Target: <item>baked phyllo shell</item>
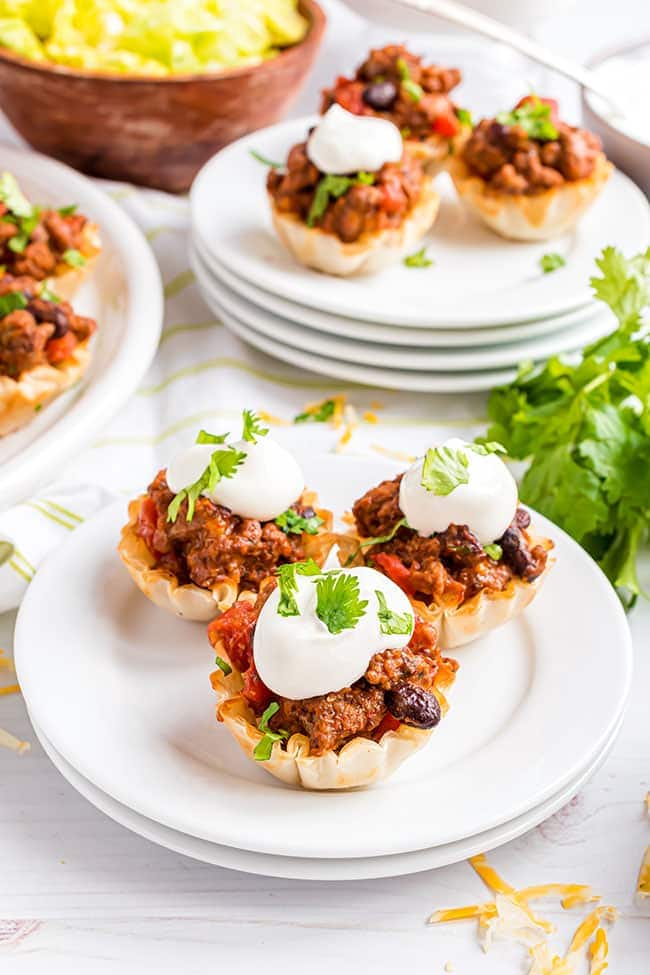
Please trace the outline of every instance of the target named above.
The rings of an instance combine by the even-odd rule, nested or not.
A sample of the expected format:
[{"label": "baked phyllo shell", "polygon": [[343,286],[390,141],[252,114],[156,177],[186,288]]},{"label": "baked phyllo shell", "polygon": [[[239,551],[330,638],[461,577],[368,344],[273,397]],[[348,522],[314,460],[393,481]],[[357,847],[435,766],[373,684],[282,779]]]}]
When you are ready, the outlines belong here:
[{"label": "baked phyllo shell", "polygon": [[325,273],[340,276],[348,276],[374,273],[396,262],[401,255],[418,243],[434,222],[438,212],[440,199],[430,183],[425,181],[418,201],[411,209],[399,226],[366,233],[353,242],[344,242],[336,234],[324,231],[317,227],[310,227],[298,215],[279,211],[271,195],[270,202],[274,226],[282,243],[299,263]]},{"label": "baked phyllo shell", "polygon": [[449,158],[448,169],[460,198],[470,211],[495,232],[506,238],[523,241],[541,241],[562,235],[572,229],[585,211],[590,207],[605,185],[614,168],[601,151],[597,157],[593,172],[585,178],[566,181],[559,185],[533,195],[501,193],[491,188],[482,177],[473,173],[462,158],[456,154]]},{"label": "baked phyllo shell", "polygon": [[419,141],[410,139],[405,139],[405,146],[411,157],[417,159],[422,165],[428,177],[434,177],[449,168],[452,160],[460,153],[468,137],[468,128],[464,126],[457,135],[450,138],[446,138],[435,134],[427,139]]},{"label": "baked phyllo shell", "polygon": [[89,344],[87,340],[76,345],[71,355],[59,365],[42,364],[23,372],[18,380],[4,375],[0,375],[0,437],[11,433],[26,425],[42,407],[76,383],[82,376],[90,360]]},{"label": "baked phyllo shell", "polygon": [[[517,616],[530,604],[539,591],[554,561],[548,556],[544,569],[536,579],[529,581],[514,576],[503,589],[497,590],[486,587],[460,604],[455,603],[451,600],[439,604],[434,601],[425,603],[418,599],[410,598],[418,615],[435,626],[438,632],[438,641],[441,649],[447,651],[476,640]],[[338,535],[339,558],[342,565],[364,565],[363,552],[370,553],[372,539],[365,539],[354,533]],[[550,552],[553,546],[551,540],[539,537],[527,531],[531,547],[542,546],[546,552]]]},{"label": "baked phyllo shell", "polygon": [[[257,763],[266,771],[287,784],[317,790],[339,790],[371,785],[389,776],[411,755],[418,751],[426,744],[434,729],[421,729],[401,723],[397,729],[384,732],[379,741],[361,736],[349,740],[339,751],[329,750],[317,755],[311,754],[309,738],[302,734],[294,734],[285,742],[274,742],[269,760]],[[255,761],[254,750],[264,737],[257,727],[254,713],[241,693],[243,684],[241,675],[234,667],[227,677],[220,669],[211,674],[211,682],[217,697],[217,719],[225,725],[249,759]],[[448,709],[445,692],[455,678],[456,668],[441,660],[434,689],[443,717]],[[214,645],[215,652],[233,667],[221,640]],[[250,593],[240,598],[251,599]]]},{"label": "baked phyllo shell", "polygon": [[[201,587],[193,583],[181,584],[176,576],[168,570],[157,565],[154,555],[138,532],[138,524],[143,503],[147,496],[143,494],[129,503],[127,524],[123,527],[118,548],[119,555],[134,581],[143,594],[159,607],[187,620],[209,622],[231,606],[239,596],[251,595],[255,599],[257,593],[241,591],[236,580],[226,578],[210,589]],[[300,499],[303,504],[312,506],[323,522],[317,535],[302,534],[304,558],[312,558],[322,566],[334,542],[334,537],[331,533],[332,513],[316,507],[316,495],[312,492],[305,491]]]}]

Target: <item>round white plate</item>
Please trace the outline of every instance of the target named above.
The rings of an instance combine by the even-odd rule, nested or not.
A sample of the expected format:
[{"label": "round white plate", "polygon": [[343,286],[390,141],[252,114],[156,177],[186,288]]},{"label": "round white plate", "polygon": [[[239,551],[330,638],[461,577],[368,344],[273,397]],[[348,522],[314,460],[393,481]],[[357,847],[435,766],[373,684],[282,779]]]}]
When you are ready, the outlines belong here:
[{"label": "round white plate", "polygon": [[[649,207],[642,193],[627,177],[616,171],[601,195],[573,233],[545,243],[521,243],[504,240],[473,219],[461,205],[446,174],[435,183],[443,199],[437,220],[425,242],[435,265],[426,269],[411,269],[399,263],[377,275],[338,279],[302,267],[285,251],[272,230],[263,166],[249,154],[254,149],[271,159],[284,160],[290,147],[303,139],[314,118],[302,118],[258,131],[226,147],[204,166],[194,182],[190,196],[192,227],[215,261],[259,287],[302,304],[351,317],[386,323],[430,328],[437,323],[444,327],[514,323],[559,314],[590,301],[589,277],[594,273],[594,259],[606,245],[614,245],[631,254],[646,248],[649,234]],[[541,255],[552,250],[565,255],[567,266],[551,274],[543,274],[538,266]]]},{"label": "round white plate", "polygon": [[[214,664],[204,625],[188,623],[160,611],[135,588],[114,550],[127,505],[120,502],[78,528],[39,570],[24,599],[16,625],[15,654],[19,682],[32,717],[58,751],[91,783],[142,815],[184,833],[239,849],[303,857],[364,857],[413,851],[460,840],[509,821],[542,803],[572,781],[603,748],[620,719],[628,693],[631,671],[631,643],[625,615],[610,584],[583,550],[546,519],[536,517],[537,530],[555,540],[557,563],[540,595],[521,619],[456,653],[462,667],[450,696],[450,710],[429,743],[390,779],[370,789],[328,794],[288,788],[246,759],[233,739],[214,719],[214,697],[207,677]],[[317,488],[324,505],[340,513],[369,486],[396,472],[397,466],[383,461],[327,455],[303,458],[307,483]]]},{"label": "round white plate", "polygon": [[415,346],[419,348],[426,344],[442,347],[460,347],[493,345],[527,339],[570,328],[602,312],[602,306],[595,302],[564,314],[520,324],[472,329],[421,329],[379,324],[339,316],[295,303],[260,289],[230,272],[221,264],[209,263],[210,255],[197,238],[191,246],[192,262],[197,276],[201,273],[215,283],[225,284],[229,289],[257,306],[291,321],[327,333],[361,341],[393,345],[398,341],[401,346]]},{"label": "round white plate", "polygon": [[[377,368],[344,362],[338,359],[325,357],[293,348],[288,356],[286,344],[262,334],[239,320],[215,302],[213,310],[231,331],[246,342],[268,354],[286,362],[290,358],[291,364],[340,380],[389,389],[430,393],[452,393],[487,390],[510,381],[518,374],[516,368],[468,372],[420,372]],[[199,287],[209,306],[211,301],[209,293],[203,289],[199,280]]]},{"label": "round white plate", "polygon": [[620,722],[603,750],[578,777],[553,797],[527,813],[503,825],[461,841],[415,852],[367,858],[305,858],[258,853],[221,845],[184,834],[142,816],[103,792],[82,776],[59,754],[35,723],[34,730],[48,756],[67,781],[85,798],[106,815],[137,834],[166,848],[204,862],[245,872],[289,879],[328,881],[371,879],[415,873],[447,865],[493,849],[520,836],[554,814],[579,791],[601,766],[612,748],[620,729]]},{"label": "round white plate", "polygon": [[92,340],[92,360],[81,383],[46,407],[22,430],[0,439],[0,509],[20,501],[52,478],[52,472],[77,453],[122,406],[138,386],[154,355],[158,344],[163,314],[162,286],[155,259],[141,232],[120,207],[87,179],[64,165],[36,153],[2,146],[2,168],[16,173],[25,193],[37,202],[58,206],[74,204],[100,226],[103,248],[93,270],[73,302],[75,309],[98,320],[98,331]]},{"label": "round white plate", "polygon": [[[528,341],[483,347],[471,347],[467,350],[431,348],[423,345],[418,349],[405,349],[397,344],[390,346],[357,341],[316,331],[262,309],[238,295],[224,284],[208,276],[197,258],[192,258],[191,263],[204,294],[209,295],[211,303],[263,335],[285,344],[285,360],[292,361],[295,348],[332,358],[382,368],[421,371],[477,370],[517,365],[523,361],[540,359],[584,346],[613,330],[614,324],[608,313],[592,316],[570,328]],[[395,328],[395,342],[400,339],[400,330]]]}]

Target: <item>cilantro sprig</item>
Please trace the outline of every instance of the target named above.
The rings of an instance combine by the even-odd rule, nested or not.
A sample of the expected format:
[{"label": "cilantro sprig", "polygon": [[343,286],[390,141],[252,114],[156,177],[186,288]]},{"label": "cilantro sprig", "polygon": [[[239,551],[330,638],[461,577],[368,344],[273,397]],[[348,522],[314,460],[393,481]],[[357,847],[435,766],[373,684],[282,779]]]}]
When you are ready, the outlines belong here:
[{"label": "cilantro sprig", "polygon": [[321,575],[322,570],[312,558],[303,562],[284,564],[277,567],[278,585],[280,596],[277,611],[279,615],[287,617],[300,615],[299,608],[295,597],[298,590],[297,576],[317,576]]},{"label": "cilantro sprig", "polygon": [[495,542],[496,543],[491,543],[484,546],[484,550],[489,557],[494,561],[498,561],[502,558],[503,552],[501,545]]},{"label": "cilantro sprig", "polygon": [[308,212],[306,221],[308,226],[312,227],[325,213],[331,201],[340,198],[354,185],[372,185],[376,179],[372,173],[360,172],[353,177],[343,175],[325,174],[318,182],[310,208]]},{"label": "cilantro sprig", "polygon": [[422,247],[421,249],[414,253],[405,257],[403,260],[404,266],[411,268],[426,268],[432,266],[434,263],[432,259],[428,258],[426,253],[427,249],[426,247]]},{"label": "cilantro sprig", "polygon": [[242,439],[247,442],[256,443],[258,437],[266,436],[269,432],[269,428],[262,425],[262,421],[258,414],[246,408],[243,412],[243,426]]},{"label": "cilantro sprig", "polygon": [[286,730],[272,731],[269,727],[268,722],[279,710],[279,704],[275,701],[270,703],[263,713],[259,723],[258,728],[263,734],[263,736],[254,749],[253,756],[256,761],[267,761],[271,757],[273,746],[276,741],[281,741],[286,739],[290,736]]},{"label": "cilantro sprig", "polygon": [[529,462],[520,486],[521,499],[543,513],[571,534],[596,560],[629,607],[641,592],[636,565],[639,548],[648,537],[650,528],[650,332],[646,318],[650,307],[650,249],[629,259],[613,247],[607,247],[596,262],[600,273],[590,280],[595,296],[610,308],[618,323],[615,331],[584,348],[577,362],[554,357],[541,367],[523,366],[514,382],[491,391],[488,412],[491,423],[487,435],[504,442],[511,457]]},{"label": "cilantro sprig", "polygon": [[566,260],[560,253],[551,252],[541,256],[539,263],[541,269],[544,274],[552,273],[554,271],[566,265]]},{"label": "cilantro sprig", "polygon": [[87,262],[86,258],[77,248],[69,248],[62,255],[62,261],[72,267],[83,267]]},{"label": "cilantro sprig", "polygon": [[469,461],[468,450],[481,455],[497,454],[507,452],[501,442],[493,441],[485,441],[480,443],[466,444],[461,447],[443,445],[428,449],[424,459],[421,480],[421,485],[427,490],[438,496],[445,496],[451,493],[460,485],[469,483]]},{"label": "cilantro sprig", "polygon": [[498,113],[495,120],[500,124],[507,126],[518,126],[524,129],[530,138],[537,141],[552,141],[558,137],[558,131],[552,120],[551,113],[551,107],[536,96],[531,96],[523,104],[511,111]]},{"label": "cilantro sprig", "polygon": [[232,477],[247,456],[245,452],[238,450],[231,446],[218,446],[223,445],[228,434],[212,435],[201,429],[195,441],[202,444],[216,444],[217,448],[212,453],[206,467],[201,475],[193,484],[189,485],[176,494],[168,506],[167,521],[176,522],[182,502],[187,500],[186,521],[191,522],[194,516],[196,501],[204,491],[212,491],[222,479]]},{"label": "cilantro sprig", "polygon": [[368,603],[360,598],[360,589],[358,579],[353,575],[334,570],[319,578],[316,583],[317,594],[316,615],[325,625],[331,634],[337,634],[346,629],[354,628],[365,614]]},{"label": "cilantro sprig", "polygon": [[283,168],[284,164],[279,162],[274,161],[265,156],[257,150],[252,149],[248,151],[252,157],[258,162],[272,169],[278,169]]},{"label": "cilantro sprig", "polygon": [[389,533],[382,536],[378,536],[366,539],[360,543],[356,550],[352,553],[346,561],[345,566],[348,567],[354,562],[357,557],[364,549],[391,541],[402,527],[408,527],[406,516],[397,521]]},{"label": "cilantro sprig", "polygon": [[414,617],[411,613],[399,614],[391,610],[388,605],[385,595],[381,590],[375,590],[375,595],[378,602],[378,617],[380,625],[380,632],[385,635],[407,635],[411,633],[414,625]]},{"label": "cilantro sprig", "polygon": [[300,534],[305,533],[310,535],[314,535],[318,534],[319,527],[323,524],[323,519],[317,514],[307,517],[303,516],[293,509],[289,508],[275,519],[275,524],[286,534]]},{"label": "cilantro sprig", "polygon": [[408,65],[404,58],[399,57],[396,62],[396,66],[401,82],[401,86],[413,101],[419,102],[424,94],[424,89],[412,79]]},{"label": "cilantro sprig", "polygon": [[0,318],[3,318],[13,311],[24,309],[28,303],[23,293],[19,291],[13,291],[0,296]]}]

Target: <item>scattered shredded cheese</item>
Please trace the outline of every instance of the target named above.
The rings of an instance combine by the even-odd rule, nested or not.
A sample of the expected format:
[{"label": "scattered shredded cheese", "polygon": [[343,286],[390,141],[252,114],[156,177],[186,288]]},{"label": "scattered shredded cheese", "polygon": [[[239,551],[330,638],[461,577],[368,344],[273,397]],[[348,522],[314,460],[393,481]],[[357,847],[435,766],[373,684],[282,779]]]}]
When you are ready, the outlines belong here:
[{"label": "scattered shredded cheese", "polygon": [[0,747],[4,747],[10,750],[16,751],[18,754],[22,754],[30,749],[30,743],[25,741],[21,741],[10,733],[1,728],[0,729]]},{"label": "scattered shredded cheese", "polygon": [[388,448],[378,444],[371,444],[371,449],[376,452],[391,459],[410,464],[417,458],[415,456],[399,451]]},{"label": "scattered shredded cheese", "polygon": [[357,412],[352,406],[346,404],[342,414],[342,422],[345,426],[344,430],[335,447],[335,452],[339,453],[342,452],[350,441],[353,434],[359,423]]},{"label": "scattered shredded cheese", "polygon": [[16,682],[15,684],[4,686],[6,687],[0,687],[0,696],[10,695],[11,694],[17,693],[21,690],[19,686]]},{"label": "scattered shredded cheese", "polygon": [[638,906],[645,906],[650,900],[650,846],[648,846],[645,851],[639,870],[635,899]]},{"label": "scattered shredded cheese", "polygon": [[334,408],[332,416],[326,421],[337,429],[343,425],[344,419],[344,412],[347,402],[347,398],[345,394],[337,394],[325,398],[321,400],[309,403],[304,406],[302,412],[308,414],[318,413],[321,408],[327,403],[334,402]]},{"label": "scattered shredded cheese", "polygon": [[0,670],[5,670],[15,672],[14,669],[13,660],[5,655],[5,651],[0,648]]},{"label": "scattered shredded cheese", "polygon": [[375,424],[379,423],[379,419],[375,413],[367,409],[362,415],[363,418],[366,423]]},{"label": "scattered shredded cheese", "polygon": [[380,411],[384,408],[384,404],[380,401],[374,400],[370,402],[370,409],[378,411]]},{"label": "scattered shredded cheese", "polygon": [[601,927],[599,927],[591,944],[588,953],[590,961],[589,975],[601,975],[608,966],[607,960],[609,949],[608,942],[605,930]]},{"label": "scattered shredded cheese", "polygon": [[274,426],[290,426],[289,421],[263,410],[258,410],[257,413],[261,420]]}]

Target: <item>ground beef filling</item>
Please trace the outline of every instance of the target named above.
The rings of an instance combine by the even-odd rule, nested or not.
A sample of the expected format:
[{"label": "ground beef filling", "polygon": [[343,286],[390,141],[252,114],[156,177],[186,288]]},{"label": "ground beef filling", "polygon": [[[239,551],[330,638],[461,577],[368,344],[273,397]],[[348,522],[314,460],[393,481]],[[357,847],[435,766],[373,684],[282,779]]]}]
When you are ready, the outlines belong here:
[{"label": "ground beef filling", "polygon": [[512,195],[534,195],[569,182],[589,177],[594,170],[602,147],[597,136],[585,130],[572,127],[562,122],[554,122],[558,135],[553,141],[539,141],[531,139],[520,125],[502,125],[495,119],[485,119],[478,123],[463,150],[463,158],[470,170],[484,179],[491,190]]},{"label": "ground beef filling", "polygon": [[[512,523],[500,539],[494,540],[502,547],[502,557],[498,560],[491,558],[467,526],[452,525],[444,532],[425,539],[407,527],[400,527],[391,540],[366,549],[366,560],[391,578],[410,595],[438,603],[458,605],[482,590],[502,591],[514,576],[530,582],[543,572],[547,559],[546,548],[532,543],[526,531],[530,523],[530,517],[524,509],[518,508]],[[382,482],[355,502],[353,509],[357,532],[364,538],[388,536],[404,516],[399,507],[400,477]]]},{"label": "ground beef filling", "polygon": [[[137,530],[156,559],[156,566],[170,572],[183,584],[192,582],[203,588],[210,588],[227,579],[243,588],[257,590],[262,580],[271,574],[280,563],[300,561],[304,558],[302,535],[286,534],[273,521],[265,522],[240,517],[204,497],[198,498],[192,520],[186,521],[187,501],[182,502],[176,521],[167,521],[167,509],[174,495],[167,485],[164,471],[160,471],[149,487],[141,509]],[[315,512],[307,506],[293,505],[294,509],[305,517],[311,517]]]},{"label": "ground beef filling", "polygon": [[[449,92],[462,81],[459,69],[424,64],[421,58],[411,53],[402,45],[390,45],[383,48],[372,50],[353,78],[339,77],[333,87],[323,91],[321,111],[325,112],[335,102],[356,115],[373,115],[389,119],[402,131],[405,138],[422,141],[436,134],[448,137],[455,135],[460,128]],[[422,88],[421,96],[413,85]]]},{"label": "ground beef filling", "polygon": [[[321,230],[337,235],[344,243],[352,243],[366,233],[372,233],[400,225],[421,196],[424,174],[420,163],[405,153],[400,163],[386,163],[375,176],[374,184],[355,183],[337,200],[331,199],[323,215],[314,222]],[[278,211],[285,214],[292,214],[306,222],[313,201],[317,186],[324,175],[309,161],[305,142],[291,148],[285,170],[270,170],[267,180],[267,188]]]},{"label": "ground beef filling", "polygon": [[0,319],[0,375],[19,381],[22,374],[43,365],[57,366],[72,356],[78,344],[88,339],[96,329],[95,320],[76,315],[68,302],[54,302],[38,297],[39,283],[26,276],[15,278],[5,274],[0,280],[0,298],[12,292],[21,294],[25,307],[13,310]]},{"label": "ground beef filling", "polygon": [[67,251],[84,251],[84,230],[88,222],[85,216],[75,213],[64,215],[55,210],[44,210],[40,215],[38,222],[32,231],[26,244],[21,251],[17,251],[8,245],[11,240],[21,234],[21,230],[5,205],[0,203],[0,262],[11,275],[25,275],[40,281],[54,274],[61,263],[65,264],[64,255]]},{"label": "ground beef filling", "polygon": [[258,614],[270,589],[267,588],[256,604],[238,603],[208,626],[209,637],[214,646],[221,642],[228,658],[242,675],[244,682],[242,693],[258,717],[273,699],[281,706],[269,723],[273,729],[308,736],[312,755],[339,749],[349,740],[358,736],[378,739],[385,731],[396,729],[402,722],[419,727],[433,727],[441,717],[440,707],[433,691],[435,679],[443,668],[450,677],[456,672],[457,662],[440,656],[435,629],[417,618],[410,645],[402,650],[389,650],[372,656],[366,674],[350,688],[302,700],[290,700],[274,694],[263,685],[255,669],[253,654],[253,635]]}]

